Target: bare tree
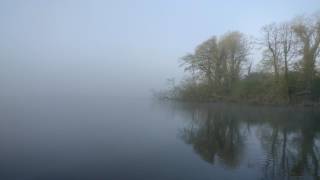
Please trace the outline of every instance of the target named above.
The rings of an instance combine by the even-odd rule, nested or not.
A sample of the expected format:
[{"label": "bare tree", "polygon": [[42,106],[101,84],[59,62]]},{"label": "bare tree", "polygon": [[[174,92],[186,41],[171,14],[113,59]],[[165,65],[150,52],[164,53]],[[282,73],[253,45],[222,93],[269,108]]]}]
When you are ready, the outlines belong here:
[{"label": "bare tree", "polygon": [[284,62],[284,83],[288,98],[289,101],[291,101],[291,92],[292,92],[291,88],[289,84],[289,64],[293,59],[296,55],[296,42],[294,38],[294,33],[292,27],[290,23],[283,23],[278,26],[279,33],[279,43],[280,53],[282,61],[280,62]]},{"label": "bare tree", "polygon": [[280,42],[280,37],[279,28],[275,23],[264,26],[262,29],[263,32],[263,36],[262,45],[267,48],[265,48],[265,52],[264,56],[265,60],[270,61],[272,65],[274,73],[275,81],[277,83],[279,83],[280,67]]}]

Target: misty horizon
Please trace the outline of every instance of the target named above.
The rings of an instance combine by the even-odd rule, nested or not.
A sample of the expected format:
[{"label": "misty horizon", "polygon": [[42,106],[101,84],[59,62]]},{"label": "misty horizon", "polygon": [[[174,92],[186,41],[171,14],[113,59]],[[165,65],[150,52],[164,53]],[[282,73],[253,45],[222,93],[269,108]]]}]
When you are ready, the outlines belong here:
[{"label": "misty horizon", "polygon": [[287,21],[298,15],[309,14],[317,11],[319,7],[319,1],[313,0],[306,3],[302,1],[275,1],[255,2],[251,1],[241,2],[222,2],[206,1],[198,2],[160,1],[156,2],[140,1],[135,3],[128,1],[1,1],[0,21],[1,25],[0,34],[1,40],[0,44],[1,72],[0,77],[2,84],[1,94],[15,96],[24,95],[59,94],[89,94],[96,93],[111,96],[133,96],[142,97],[149,96],[151,91],[165,88],[167,78],[175,78],[178,82],[183,76],[183,69],[179,67],[181,58],[185,53],[192,52],[197,44],[214,35],[221,35],[228,31],[237,30],[253,37],[257,37],[263,25],[275,22]]},{"label": "misty horizon", "polygon": [[266,0],[262,1],[246,0],[242,1],[230,0],[221,1],[209,0],[189,1],[185,0],[0,0],[0,180],[192,180],[204,179],[247,180],[320,179],[320,0]]}]

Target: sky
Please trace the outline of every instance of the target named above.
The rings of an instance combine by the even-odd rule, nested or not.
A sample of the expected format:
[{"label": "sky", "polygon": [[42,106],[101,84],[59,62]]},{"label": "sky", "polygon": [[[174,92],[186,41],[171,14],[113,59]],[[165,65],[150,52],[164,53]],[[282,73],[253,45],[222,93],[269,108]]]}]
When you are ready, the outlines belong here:
[{"label": "sky", "polygon": [[289,20],[298,15],[309,14],[320,10],[320,0],[270,0],[266,1],[258,0],[226,0],[222,1],[208,0],[69,0],[0,0],[0,80],[1,86],[0,95],[7,96],[41,95],[64,94],[80,94],[84,95],[97,94],[109,96],[149,96],[151,89],[159,90],[164,88],[167,78],[175,78],[179,80],[183,75],[183,68],[179,67],[181,57],[195,48],[198,44],[214,35],[221,35],[227,31],[238,30],[251,36],[259,36],[259,32],[262,26],[274,22],[280,22]]}]

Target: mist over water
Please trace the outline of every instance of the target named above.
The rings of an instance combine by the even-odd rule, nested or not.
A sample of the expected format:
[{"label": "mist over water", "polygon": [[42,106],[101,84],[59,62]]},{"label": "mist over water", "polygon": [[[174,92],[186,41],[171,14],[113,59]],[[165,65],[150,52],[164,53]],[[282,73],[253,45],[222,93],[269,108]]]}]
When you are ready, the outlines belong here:
[{"label": "mist over water", "polygon": [[[310,0],[307,4],[305,0],[263,1],[225,1],[221,2],[208,0],[201,1],[167,0],[152,1],[144,0],[133,1],[129,0],[67,0],[63,1],[35,0],[0,0],[0,179],[8,180],[99,179],[131,180],[220,179],[288,179],[292,177],[300,177],[304,179],[316,179],[319,175],[320,115],[317,110],[309,108],[257,106],[216,103],[188,103],[155,100],[152,96],[151,90],[157,91],[167,88],[166,78],[175,78],[177,83],[184,77],[184,70],[181,66],[181,57],[188,52],[192,53],[199,42],[235,29],[255,37],[262,25],[275,21],[283,21],[305,12],[314,12],[320,7],[319,0]],[[249,57],[254,60],[254,53]]]},{"label": "mist over water", "polygon": [[318,161],[319,155],[317,150],[319,145],[319,113],[309,109],[258,107],[227,104],[212,104],[174,103],[154,101],[144,99],[94,98],[82,98],[71,99],[40,99],[1,104],[0,140],[1,144],[0,153],[0,179],[200,179],[205,178],[236,179],[240,177],[246,179],[282,179],[291,176],[299,176],[305,179],[313,179],[319,173]]}]

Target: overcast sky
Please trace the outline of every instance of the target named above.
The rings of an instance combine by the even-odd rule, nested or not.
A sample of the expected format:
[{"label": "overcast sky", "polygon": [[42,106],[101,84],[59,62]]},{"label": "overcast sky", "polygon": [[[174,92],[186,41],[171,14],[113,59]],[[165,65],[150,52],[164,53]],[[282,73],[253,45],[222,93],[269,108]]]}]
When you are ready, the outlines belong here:
[{"label": "overcast sky", "polygon": [[100,0],[0,0],[0,79],[1,87],[0,91],[2,95],[48,94],[59,93],[83,94],[100,93],[112,96],[144,96],[149,94],[150,89],[158,89],[163,88],[166,78],[175,77],[179,79],[184,71],[179,66],[179,58],[188,52],[192,52],[195,46],[213,35],[221,35],[227,31],[238,30],[253,36],[257,36],[261,27],[267,23],[289,20],[297,15],[313,13],[320,9],[320,0],[268,0],[263,1],[255,0],[225,0],[221,1],[203,0]]}]

